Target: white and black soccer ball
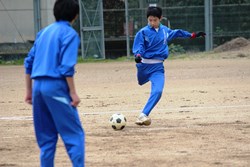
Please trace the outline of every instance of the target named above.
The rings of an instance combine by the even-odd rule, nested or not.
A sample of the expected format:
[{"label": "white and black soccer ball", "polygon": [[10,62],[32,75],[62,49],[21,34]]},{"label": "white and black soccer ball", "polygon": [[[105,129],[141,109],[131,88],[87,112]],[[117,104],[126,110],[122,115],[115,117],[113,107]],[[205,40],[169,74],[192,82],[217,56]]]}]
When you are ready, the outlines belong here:
[{"label": "white and black soccer ball", "polygon": [[111,127],[115,130],[121,130],[125,128],[126,124],[127,121],[125,116],[124,115],[119,113],[116,113],[112,115],[109,121],[111,125]]}]

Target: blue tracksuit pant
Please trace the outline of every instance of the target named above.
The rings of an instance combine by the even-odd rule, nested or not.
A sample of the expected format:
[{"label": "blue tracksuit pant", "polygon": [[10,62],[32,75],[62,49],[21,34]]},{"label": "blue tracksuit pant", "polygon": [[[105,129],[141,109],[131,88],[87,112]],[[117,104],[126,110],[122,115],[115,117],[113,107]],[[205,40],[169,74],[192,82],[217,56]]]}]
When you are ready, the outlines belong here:
[{"label": "blue tracksuit pant", "polygon": [[34,80],[33,93],[33,112],[35,132],[36,136],[37,142],[40,148],[40,155],[41,167],[54,167],[54,159],[58,137],[58,133],[60,135],[65,145],[68,154],[71,160],[73,167],[84,167],[85,136],[79,117],[78,113],[76,108],[70,105],[71,97],[70,99],[67,83],[64,79],[39,78]]},{"label": "blue tracksuit pant", "polygon": [[141,85],[142,85],[148,82],[149,80],[151,83],[151,93],[149,98],[142,112],[146,115],[148,116],[149,115],[151,111],[158,102],[160,100],[164,86],[165,81],[164,68],[163,63],[149,64],[142,63],[138,63],[136,64],[137,68],[137,74],[138,84]]}]

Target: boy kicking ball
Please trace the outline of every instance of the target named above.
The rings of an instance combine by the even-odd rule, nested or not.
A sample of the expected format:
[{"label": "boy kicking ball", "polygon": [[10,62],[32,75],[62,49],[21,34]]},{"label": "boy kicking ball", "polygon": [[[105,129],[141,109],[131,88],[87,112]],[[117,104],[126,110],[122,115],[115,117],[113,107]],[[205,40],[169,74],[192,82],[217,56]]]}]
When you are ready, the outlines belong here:
[{"label": "boy kicking ball", "polygon": [[167,59],[169,54],[168,47],[168,42],[178,37],[187,38],[205,37],[206,34],[204,32],[192,33],[184,30],[178,29],[173,30],[161,24],[160,22],[162,18],[162,9],[159,7],[149,7],[147,11],[147,15],[148,25],[147,25],[137,32],[134,40],[133,49],[133,53],[135,56],[136,65],[137,69],[137,77],[139,85],[143,85],[149,81],[151,82],[151,93],[149,98],[147,102],[135,123],[138,125],[143,125],[148,126],[151,124],[151,120],[149,117],[149,115],[152,110],[159,101],[161,97],[165,82],[164,67],[163,63],[165,59]]}]

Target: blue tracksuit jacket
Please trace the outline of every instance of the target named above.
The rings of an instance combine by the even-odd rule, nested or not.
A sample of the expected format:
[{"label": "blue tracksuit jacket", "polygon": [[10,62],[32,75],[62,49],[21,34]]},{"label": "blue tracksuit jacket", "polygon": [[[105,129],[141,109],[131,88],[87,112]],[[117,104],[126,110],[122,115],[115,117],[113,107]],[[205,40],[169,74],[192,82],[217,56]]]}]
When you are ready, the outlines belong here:
[{"label": "blue tracksuit jacket", "polygon": [[146,26],[141,29],[136,35],[134,40],[133,51],[134,55],[140,54],[143,58],[149,59],[153,59],[164,60],[168,58],[168,42],[176,38],[181,37],[188,38],[186,37],[191,37],[191,33],[188,32],[180,29],[177,29],[173,30],[161,24],[159,28],[158,32],[153,28],[149,25]]},{"label": "blue tracksuit jacket", "polygon": [[[77,53],[80,41],[79,37],[77,33],[71,26],[69,22],[65,21],[59,21],[50,25],[39,32],[36,39],[34,45],[30,51],[27,58],[25,59],[25,63],[26,73],[31,74],[31,78],[44,77],[58,78],[63,78],[67,76],[73,76],[75,71],[74,67],[77,61]],[[41,36],[46,36],[46,38],[38,38]]]}]

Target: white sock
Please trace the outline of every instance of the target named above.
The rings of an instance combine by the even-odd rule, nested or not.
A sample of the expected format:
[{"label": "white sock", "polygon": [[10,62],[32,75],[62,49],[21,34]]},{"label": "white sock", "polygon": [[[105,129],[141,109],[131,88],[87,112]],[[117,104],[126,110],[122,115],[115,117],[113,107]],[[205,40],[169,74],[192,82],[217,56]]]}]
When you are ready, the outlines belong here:
[{"label": "white sock", "polygon": [[144,117],[147,116],[143,113],[142,113],[138,116],[140,117]]}]

